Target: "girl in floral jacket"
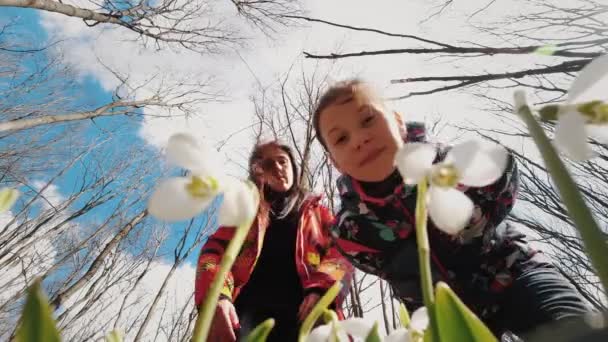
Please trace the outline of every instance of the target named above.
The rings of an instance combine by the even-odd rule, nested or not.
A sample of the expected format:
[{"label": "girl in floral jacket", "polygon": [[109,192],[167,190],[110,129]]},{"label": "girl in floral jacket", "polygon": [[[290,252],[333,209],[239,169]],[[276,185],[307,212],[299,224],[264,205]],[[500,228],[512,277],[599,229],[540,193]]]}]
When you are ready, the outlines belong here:
[{"label": "girl in floral jacket", "polygon": [[[342,83],[330,88],[320,101],[313,120],[317,136],[330,155],[332,162],[342,174],[337,183],[342,205],[333,232],[339,248],[357,268],[387,280],[401,299],[411,311],[422,305],[415,226],[416,185],[405,185],[395,165],[395,156],[402,140],[409,142],[425,142],[424,126],[417,124],[402,125],[400,116],[387,110],[379,99],[364,82],[355,80]],[[428,226],[433,281],[445,281],[456,291],[467,305],[474,311],[499,335],[507,329],[520,334],[546,322],[584,313],[588,310],[579,293],[543,255],[530,247],[524,234],[505,220],[513,206],[518,188],[517,166],[513,156],[509,155],[506,169],[500,178],[492,184],[480,188],[470,187],[464,192],[474,203],[473,216],[464,230],[452,236],[436,228],[431,218]],[[434,164],[445,159],[449,147],[434,144],[436,153]]]},{"label": "girl in floral jacket", "polygon": [[[296,341],[299,325],[326,290],[337,281],[349,282],[353,266],[333,246],[328,232],[334,217],[329,210],[320,203],[320,197],[310,195],[299,187],[297,168],[290,148],[274,141],[255,147],[250,160],[250,177],[259,187],[262,200],[258,214],[254,221],[243,246],[224,284],[210,333],[210,341],[233,341],[246,336],[256,326],[268,318],[275,318],[276,324],[268,341]],[[197,305],[201,304],[217,272],[223,253],[234,232],[233,227],[221,227],[209,239],[202,248],[198,262],[195,288],[195,301]],[[342,317],[341,305],[348,288],[347,283],[333,304],[335,311]]]}]

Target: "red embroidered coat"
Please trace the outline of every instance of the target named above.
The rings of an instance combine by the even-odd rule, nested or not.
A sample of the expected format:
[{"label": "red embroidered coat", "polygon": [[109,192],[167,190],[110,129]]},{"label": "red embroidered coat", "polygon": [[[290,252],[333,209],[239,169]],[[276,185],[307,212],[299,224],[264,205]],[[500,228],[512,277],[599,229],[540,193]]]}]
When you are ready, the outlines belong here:
[{"label": "red embroidered coat", "polygon": [[[295,252],[296,268],[299,275],[304,293],[315,291],[323,293],[337,281],[342,281],[344,286],[334,303],[339,317],[343,317],[341,306],[348,291],[349,285],[353,270],[353,266],[337,251],[330,236],[330,228],[334,220],[332,213],[324,206],[320,202],[321,197],[311,196],[302,204],[298,225]],[[243,246],[225,281],[221,293],[233,301],[237,298],[242,288],[248,281],[260,255],[268,223],[263,224],[256,218],[247,236]],[[208,240],[203,247],[200,254],[197,266],[195,286],[195,305],[200,305],[205,298],[208,290],[218,270],[223,253],[234,233],[234,227],[220,227]],[[276,279],[281,279],[279,274]]]}]

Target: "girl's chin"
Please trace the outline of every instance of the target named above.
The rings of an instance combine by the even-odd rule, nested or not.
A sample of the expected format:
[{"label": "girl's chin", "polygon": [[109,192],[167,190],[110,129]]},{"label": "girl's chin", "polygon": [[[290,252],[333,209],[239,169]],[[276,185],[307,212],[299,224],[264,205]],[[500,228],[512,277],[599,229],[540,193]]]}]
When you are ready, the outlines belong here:
[{"label": "girl's chin", "polygon": [[272,184],[268,186],[273,190],[273,191],[281,193],[284,192],[286,192],[290,189],[285,185],[284,184],[278,185],[272,185]]}]

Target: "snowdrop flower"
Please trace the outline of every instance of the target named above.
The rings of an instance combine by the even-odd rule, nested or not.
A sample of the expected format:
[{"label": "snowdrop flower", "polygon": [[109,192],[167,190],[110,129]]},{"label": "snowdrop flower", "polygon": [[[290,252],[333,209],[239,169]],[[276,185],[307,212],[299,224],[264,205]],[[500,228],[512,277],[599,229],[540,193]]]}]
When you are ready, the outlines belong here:
[{"label": "snowdrop flower", "polygon": [[422,307],[414,311],[408,327],[406,328],[403,327],[395,330],[390,334],[386,337],[385,342],[415,342],[423,340],[424,332],[427,328],[429,324],[429,319],[427,309],[426,307]]},{"label": "snowdrop flower", "polygon": [[193,136],[180,133],[170,137],[166,150],[166,156],[169,162],[189,171],[188,176],[171,178],[160,181],[150,199],[148,205],[148,212],[159,219],[167,221],[177,221],[189,219],[202,212],[219,193],[224,195],[219,214],[219,225],[236,226],[255,215],[257,208],[254,193],[247,183],[221,173],[223,167],[214,151],[205,146],[201,146]]},{"label": "snowdrop flower", "polygon": [[407,143],[398,152],[396,156],[396,165],[406,184],[416,184],[426,178],[430,180],[430,187],[428,191],[428,212],[434,224],[440,229],[449,234],[456,234],[467,225],[472,215],[474,207],[473,202],[461,191],[456,188],[459,184],[474,187],[481,187],[491,184],[501,176],[505,169],[508,155],[505,149],[498,145],[488,146],[477,141],[472,140],[454,146],[448,153],[444,161],[433,165],[436,154],[435,146],[425,143]]},{"label": "snowdrop flower", "polygon": [[[409,326],[406,328],[400,328],[394,331],[382,340],[386,342],[405,342],[421,340],[424,332],[429,323],[429,320],[426,307],[422,307],[413,313]],[[337,337],[339,342],[349,342],[349,334],[356,341],[364,341],[369,334],[373,327],[374,322],[363,318],[353,318],[337,322]],[[309,334],[306,340],[308,342],[330,342],[334,321],[329,324],[323,325],[316,328]]]},{"label": "snowdrop flower", "polygon": [[[608,76],[608,55],[604,55],[595,59],[582,69],[578,76],[571,85],[565,105],[560,105],[557,115],[557,123],[555,131],[555,143],[568,157],[574,161],[584,161],[594,157],[595,154],[587,143],[587,139],[590,134],[593,136],[603,136],[598,130],[606,128],[597,126],[608,123],[608,104],[598,101],[582,105],[575,105],[574,101],[580,100],[580,97],[589,89],[600,81]],[[516,108],[520,108],[521,104],[516,104]],[[605,98],[598,100],[607,100]]]},{"label": "snowdrop flower", "polygon": [[351,322],[350,326],[351,325],[355,325],[357,328],[362,330],[367,329],[367,331],[371,330],[371,326],[368,327],[368,323],[362,318],[354,318],[343,321],[338,321],[338,325],[336,328],[333,321],[328,324],[322,325],[312,330],[306,339],[306,342],[335,342],[331,340],[332,334],[332,330],[337,329],[337,342],[349,342],[348,336],[342,328],[345,322]]}]

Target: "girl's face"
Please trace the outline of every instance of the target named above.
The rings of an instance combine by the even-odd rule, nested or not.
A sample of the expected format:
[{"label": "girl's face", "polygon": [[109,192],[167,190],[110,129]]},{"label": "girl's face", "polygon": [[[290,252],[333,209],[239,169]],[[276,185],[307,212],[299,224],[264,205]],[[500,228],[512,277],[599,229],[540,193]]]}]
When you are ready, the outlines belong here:
[{"label": "girl's face", "polygon": [[339,171],[361,181],[380,181],[386,179],[395,169],[394,159],[397,151],[403,143],[400,137],[397,121],[393,115],[388,115],[378,98],[365,89],[360,87],[355,94],[339,98],[320,113],[319,126],[321,137],[326,143],[328,151],[334,164]]},{"label": "girl's face", "polygon": [[276,146],[267,146],[261,152],[261,158],[255,161],[252,166],[253,175],[258,181],[267,185],[273,190],[277,192],[287,192],[293,185],[294,181],[293,168],[288,154],[282,149]]}]

